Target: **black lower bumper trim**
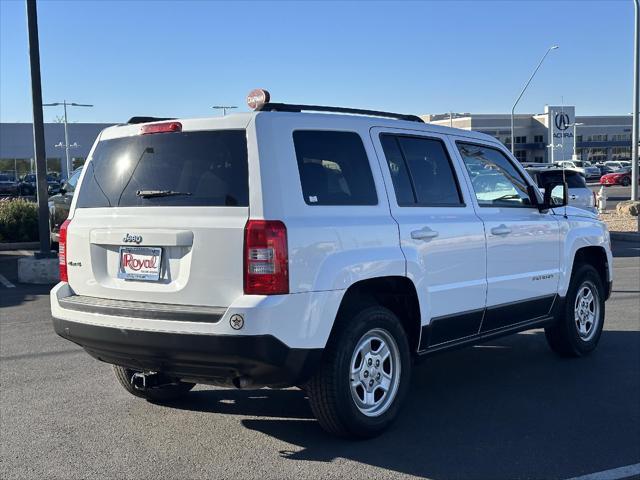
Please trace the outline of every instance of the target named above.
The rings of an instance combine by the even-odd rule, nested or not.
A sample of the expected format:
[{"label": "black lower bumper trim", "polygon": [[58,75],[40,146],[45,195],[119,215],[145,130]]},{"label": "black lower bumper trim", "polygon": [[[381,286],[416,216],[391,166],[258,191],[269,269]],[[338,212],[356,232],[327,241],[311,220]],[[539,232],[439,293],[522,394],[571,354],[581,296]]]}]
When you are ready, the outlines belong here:
[{"label": "black lower bumper trim", "polygon": [[312,375],[321,357],[322,349],[291,349],[272,335],[257,335],[253,336],[182,334],[129,330],[91,325],[53,318],[54,328],[57,334],[83,347],[90,355],[104,362],[139,370],[162,372],[178,378],[227,383],[239,377],[247,377],[257,385],[280,386],[301,384]]}]

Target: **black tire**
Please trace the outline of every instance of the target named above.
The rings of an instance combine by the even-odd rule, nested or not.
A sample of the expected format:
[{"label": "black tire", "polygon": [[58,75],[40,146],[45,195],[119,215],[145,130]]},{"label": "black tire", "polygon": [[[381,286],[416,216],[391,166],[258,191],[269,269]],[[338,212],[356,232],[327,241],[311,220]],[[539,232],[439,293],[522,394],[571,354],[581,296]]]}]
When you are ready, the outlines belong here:
[{"label": "black tire", "polygon": [[[411,357],[406,334],[400,322],[393,312],[381,306],[370,306],[362,309],[348,318],[339,318],[323,354],[321,365],[316,373],[305,386],[312,410],[323,429],[337,436],[352,438],[371,438],[381,433],[395,420],[410,383]],[[358,346],[370,340],[373,355],[380,351],[381,344],[374,348],[376,344],[375,335],[380,335],[387,340],[390,353],[389,358],[394,358],[399,369],[385,360],[382,366],[374,370],[375,365],[368,364],[362,356],[356,357],[361,359],[359,376],[364,375],[365,365],[371,365],[370,379],[379,378],[385,369],[392,374],[393,381],[389,381],[390,387],[387,391],[395,394],[382,393],[382,397],[376,400],[386,404],[383,410],[367,415],[360,410],[352,393],[351,364]],[[376,383],[370,394],[374,399],[383,387]],[[355,388],[364,394],[363,384]],[[374,335],[367,341],[367,335]]]},{"label": "black tire", "polygon": [[621,181],[621,185],[625,187],[629,186],[631,183],[631,181],[629,177],[623,177]]},{"label": "black tire", "polygon": [[188,393],[195,385],[194,383],[183,382],[179,381],[173,384],[145,390],[139,390],[133,387],[131,383],[131,379],[134,373],[138,373],[138,370],[128,369],[124,367],[113,365],[113,369],[117,380],[124,389],[131,394],[137,397],[146,399],[155,402],[164,402],[179,399]]},{"label": "black tire", "polygon": [[[550,348],[559,355],[565,357],[580,357],[589,354],[597,347],[603,327],[605,312],[605,298],[604,287],[600,276],[595,268],[589,264],[577,265],[572,276],[560,318],[552,325],[545,329],[545,335]],[[594,299],[593,303],[595,320],[590,331],[580,333],[580,322],[575,311],[579,294],[581,296],[587,287],[593,290]]]}]

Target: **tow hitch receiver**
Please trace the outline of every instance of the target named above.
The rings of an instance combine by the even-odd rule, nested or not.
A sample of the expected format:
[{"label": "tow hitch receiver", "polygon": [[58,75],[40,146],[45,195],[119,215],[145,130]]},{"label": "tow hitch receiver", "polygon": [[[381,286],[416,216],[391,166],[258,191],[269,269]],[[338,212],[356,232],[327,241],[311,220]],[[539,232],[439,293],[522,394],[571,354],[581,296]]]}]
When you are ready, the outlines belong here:
[{"label": "tow hitch receiver", "polygon": [[177,383],[173,379],[157,372],[135,372],[131,378],[131,385],[137,390],[147,390]]}]

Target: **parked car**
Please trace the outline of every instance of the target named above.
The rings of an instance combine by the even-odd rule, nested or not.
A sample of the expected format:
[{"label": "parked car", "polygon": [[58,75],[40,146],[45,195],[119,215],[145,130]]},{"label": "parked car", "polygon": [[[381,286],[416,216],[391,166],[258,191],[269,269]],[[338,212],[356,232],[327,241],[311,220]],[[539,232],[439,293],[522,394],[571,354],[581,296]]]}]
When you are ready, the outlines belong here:
[{"label": "parked car", "polygon": [[[84,347],[95,358],[112,364],[119,383],[130,394],[162,403],[187,394],[197,382],[242,388],[303,386],[319,424],[331,433],[349,437],[372,437],[394,421],[408,392],[413,361],[423,356],[542,326],[551,349],[563,356],[580,357],[596,349],[603,326],[605,305],[612,288],[612,260],[609,234],[604,223],[583,210],[568,206],[564,183],[547,184],[544,195],[504,145],[489,135],[423,123],[419,117],[351,109],[263,103],[265,92],[253,92],[248,99],[256,111],[208,119],[180,119],[118,125],[103,130],[78,181],[69,215],[60,228],[60,283],[50,291],[54,329],[59,335]],[[485,167],[503,178],[493,184],[500,192],[476,191],[470,172],[482,171]]]},{"label": "parked car", "polygon": [[5,172],[7,173],[0,173],[0,195],[7,196],[17,196],[19,193],[19,183],[16,179],[13,173]]},{"label": "parked car", "polygon": [[571,161],[562,161],[556,162],[557,166],[577,171],[583,175],[587,179],[593,179],[600,178],[601,172],[599,168],[590,164],[586,162],[577,160]]},{"label": "parked car", "polygon": [[[20,195],[27,196],[33,196],[37,195],[36,178],[36,173],[31,173],[24,175],[20,183]],[[47,174],[47,189],[49,195],[54,195],[60,192],[60,183],[57,177],[51,174]]]},{"label": "parked car", "polygon": [[631,167],[626,167],[618,170],[618,171],[604,175],[600,178],[600,184],[605,186],[616,185],[627,186],[631,185],[632,181],[632,176]]},{"label": "parked car", "polygon": [[604,168],[603,175],[605,174],[612,173],[616,172],[626,167],[630,167],[630,162],[618,161],[608,161],[603,163]]},{"label": "parked car", "polygon": [[598,213],[596,205],[594,192],[586,185],[585,178],[577,171],[570,169],[565,169],[563,173],[563,168],[547,169],[542,169],[528,168],[527,171],[536,182],[539,188],[544,191],[546,184],[556,184],[560,182],[566,181],[568,188],[568,201],[569,205],[585,210],[594,214]]},{"label": "parked car", "polygon": [[82,166],[73,171],[69,179],[63,182],[59,189],[59,193],[50,197],[48,203],[50,219],[49,223],[51,243],[55,246],[59,240],[59,231],[61,226],[68,217],[70,207],[80,175],[82,171]]}]

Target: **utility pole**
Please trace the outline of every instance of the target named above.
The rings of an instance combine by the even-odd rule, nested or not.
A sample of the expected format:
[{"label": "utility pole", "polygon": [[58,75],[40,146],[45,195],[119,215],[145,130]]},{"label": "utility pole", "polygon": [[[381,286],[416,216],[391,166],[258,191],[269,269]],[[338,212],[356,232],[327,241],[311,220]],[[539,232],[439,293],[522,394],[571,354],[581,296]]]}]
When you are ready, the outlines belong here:
[{"label": "utility pole", "polygon": [[219,105],[215,105],[210,108],[215,109],[222,110],[223,114],[223,116],[226,116],[226,111],[229,109],[235,109],[239,107],[235,106]]},{"label": "utility pole", "polygon": [[42,101],[38,29],[37,22],[37,11],[36,0],[26,0],[29,47],[29,52],[32,96],[33,118],[34,151],[36,163],[36,180],[38,211],[38,226],[40,250],[36,256],[43,258],[52,256],[50,247],[48,197],[48,187],[46,177],[46,158]]},{"label": "utility pole", "polygon": [[73,102],[68,102],[64,99],[63,102],[58,102],[43,104],[43,106],[58,106],[63,105],[64,109],[64,128],[65,146],[66,161],[65,168],[62,168],[62,175],[67,179],[69,178],[73,169],[70,158],[69,147],[70,149],[68,134],[68,127],[67,106],[82,107],[94,107],[90,104],[81,104]]}]

